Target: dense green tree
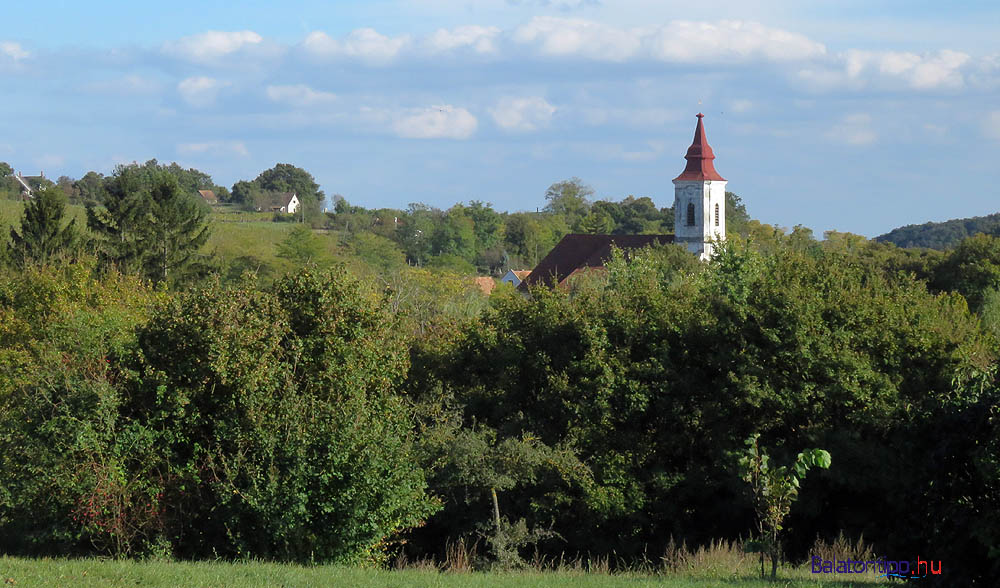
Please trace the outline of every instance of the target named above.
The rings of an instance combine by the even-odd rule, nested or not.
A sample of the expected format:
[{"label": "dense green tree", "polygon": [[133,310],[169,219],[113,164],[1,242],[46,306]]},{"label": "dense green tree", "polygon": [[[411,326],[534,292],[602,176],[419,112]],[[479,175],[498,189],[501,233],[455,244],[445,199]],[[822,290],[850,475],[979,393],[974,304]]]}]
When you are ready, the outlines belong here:
[{"label": "dense green tree", "polygon": [[493,209],[491,203],[484,203],[474,199],[464,210],[464,214],[473,220],[476,242],[475,249],[479,252],[488,250],[497,246],[502,242],[504,235],[504,220],[502,215]]},{"label": "dense green tree", "polygon": [[5,178],[13,174],[13,168],[6,162],[0,162],[0,179]]},{"label": "dense green tree", "polygon": [[447,211],[439,224],[435,228],[431,240],[432,254],[437,255],[451,255],[459,257],[470,264],[475,257],[476,237],[473,219],[465,214],[465,207],[457,205]]},{"label": "dense green tree", "polygon": [[360,233],[351,237],[350,246],[352,252],[370,266],[380,271],[389,271],[406,265],[406,256],[395,242],[385,237],[369,233]]},{"label": "dense green tree", "polygon": [[725,192],[726,212],[726,224],[727,232],[731,234],[736,234],[745,237],[749,234],[749,229],[748,224],[751,219],[740,196],[732,192]]},{"label": "dense green tree", "polygon": [[295,192],[304,208],[304,214],[308,217],[317,216],[321,210],[322,203],[325,197],[323,192],[311,174],[303,169],[287,163],[278,163],[272,168],[261,172],[253,182],[263,192]]},{"label": "dense green tree", "polygon": [[208,213],[202,200],[180,187],[174,176],[160,173],[155,176],[149,194],[149,206],[146,218],[146,228],[144,261],[147,276],[155,282],[165,282],[176,273],[189,269],[195,260],[199,250],[206,242],[211,231],[207,221]]},{"label": "dense green tree", "polygon": [[323,242],[308,226],[296,225],[289,231],[287,235],[277,246],[276,255],[290,260],[298,265],[304,265],[309,263],[321,264],[329,260]]},{"label": "dense green tree", "polygon": [[609,234],[614,230],[615,226],[613,218],[605,212],[592,211],[579,220],[575,228],[577,232],[591,234]]},{"label": "dense green tree", "polygon": [[418,266],[427,263],[434,252],[433,238],[437,230],[438,225],[442,222],[443,213],[439,210],[420,203],[411,203],[408,208],[402,221],[396,230],[396,239],[401,245],[410,263]]},{"label": "dense green tree", "polygon": [[81,178],[75,181],[72,186],[76,198],[79,203],[86,205],[90,205],[102,203],[107,195],[107,191],[105,187],[105,179],[103,175],[93,171],[90,171]]},{"label": "dense green tree", "polygon": [[595,191],[576,177],[552,184],[546,191],[545,196],[546,202],[545,211],[565,216],[567,224],[571,226],[588,213],[591,206],[591,200]]},{"label": "dense green tree", "polygon": [[232,188],[231,195],[231,201],[239,204],[252,205],[257,201],[260,195],[261,191],[260,187],[256,183],[248,181],[242,180],[235,183]]},{"label": "dense green tree", "polygon": [[75,225],[75,218],[64,224],[66,197],[61,189],[53,187],[39,190],[25,207],[20,224],[20,231],[10,229],[10,257],[19,267],[29,263],[46,263],[58,258],[70,258],[78,251],[80,235]]},{"label": "dense green tree", "polygon": [[931,285],[940,291],[958,291],[968,300],[970,308],[977,310],[981,309],[985,298],[990,291],[1000,288],[1000,238],[984,234],[978,234],[962,241],[953,251],[949,252],[935,270]]},{"label": "dense green tree", "polygon": [[175,272],[181,275],[194,264],[198,250],[207,240],[209,232],[206,206],[195,196],[184,192],[173,175],[153,167],[118,166],[106,185],[107,195],[101,205],[91,205],[87,207],[88,226],[96,235],[95,241],[100,258],[105,265],[112,265],[125,272],[138,272],[157,283],[177,277]]}]

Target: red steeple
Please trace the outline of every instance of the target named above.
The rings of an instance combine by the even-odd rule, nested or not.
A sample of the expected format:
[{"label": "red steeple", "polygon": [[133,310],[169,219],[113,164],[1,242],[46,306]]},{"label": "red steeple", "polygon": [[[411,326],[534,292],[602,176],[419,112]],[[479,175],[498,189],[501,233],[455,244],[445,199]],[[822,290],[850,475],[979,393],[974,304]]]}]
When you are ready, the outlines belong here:
[{"label": "red steeple", "polygon": [[698,120],[692,144],[689,148],[685,157],[687,164],[685,170],[674,180],[696,180],[700,181],[709,180],[725,181],[715,169],[713,162],[715,158],[712,148],[708,144],[702,120],[703,114],[697,113]]}]

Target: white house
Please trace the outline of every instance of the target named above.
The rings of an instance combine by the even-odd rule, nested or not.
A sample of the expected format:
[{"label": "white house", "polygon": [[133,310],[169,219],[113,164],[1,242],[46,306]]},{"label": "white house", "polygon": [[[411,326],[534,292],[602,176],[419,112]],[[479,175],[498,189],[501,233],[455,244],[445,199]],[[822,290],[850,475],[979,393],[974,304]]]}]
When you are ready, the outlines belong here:
[{"label": "white house", "polygon": [[515,288],[520,285],[521,281],[531,273],[531,270],[515,270],[509,269],[500,279],[501,283],[511,283]]}]

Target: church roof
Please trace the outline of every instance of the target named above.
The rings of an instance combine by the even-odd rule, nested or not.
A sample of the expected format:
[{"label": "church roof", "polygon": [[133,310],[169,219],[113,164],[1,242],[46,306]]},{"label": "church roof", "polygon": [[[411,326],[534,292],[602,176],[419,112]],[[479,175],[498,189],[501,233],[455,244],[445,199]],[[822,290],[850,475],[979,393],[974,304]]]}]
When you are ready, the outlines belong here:
[{"label": "church roof", "polygon": [[625,250],[636,249],[655,244],[665,244],[674,242],[674,235],[611,235],[569,234],[563,238],[517,287],[523,290],[538,284],[553,285],[562,284],[570,275],[587,268],[601,268],[611,257],[612,246]]},{"label": "church roof", "polygon": [[694,180],[698,181],[711,180],[725,181],[715,169],[713,161],[715,157],[712,149],[708,143],[702,120],[704,116],[701,112],[697,114],[698,120],[693,141],[685,156],[687,163],[685,170],[674,180]]}]

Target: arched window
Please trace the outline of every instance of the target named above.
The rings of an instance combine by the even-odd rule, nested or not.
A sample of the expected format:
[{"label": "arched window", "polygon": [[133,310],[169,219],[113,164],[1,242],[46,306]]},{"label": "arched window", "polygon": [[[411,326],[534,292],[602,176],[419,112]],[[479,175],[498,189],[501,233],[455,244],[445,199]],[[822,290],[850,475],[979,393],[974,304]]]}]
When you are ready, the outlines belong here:
[{"label": "arched window", "polygon": [[714,215],[714,223],[717,228],[719,225],[720,219],[719,208],[719,204],[715,204]]},{"label": "arched window", "polygon": [[694,204],[689,202],[687,206],[687,223],[686,221],[687,226],[695,226],[695,208]]}]

